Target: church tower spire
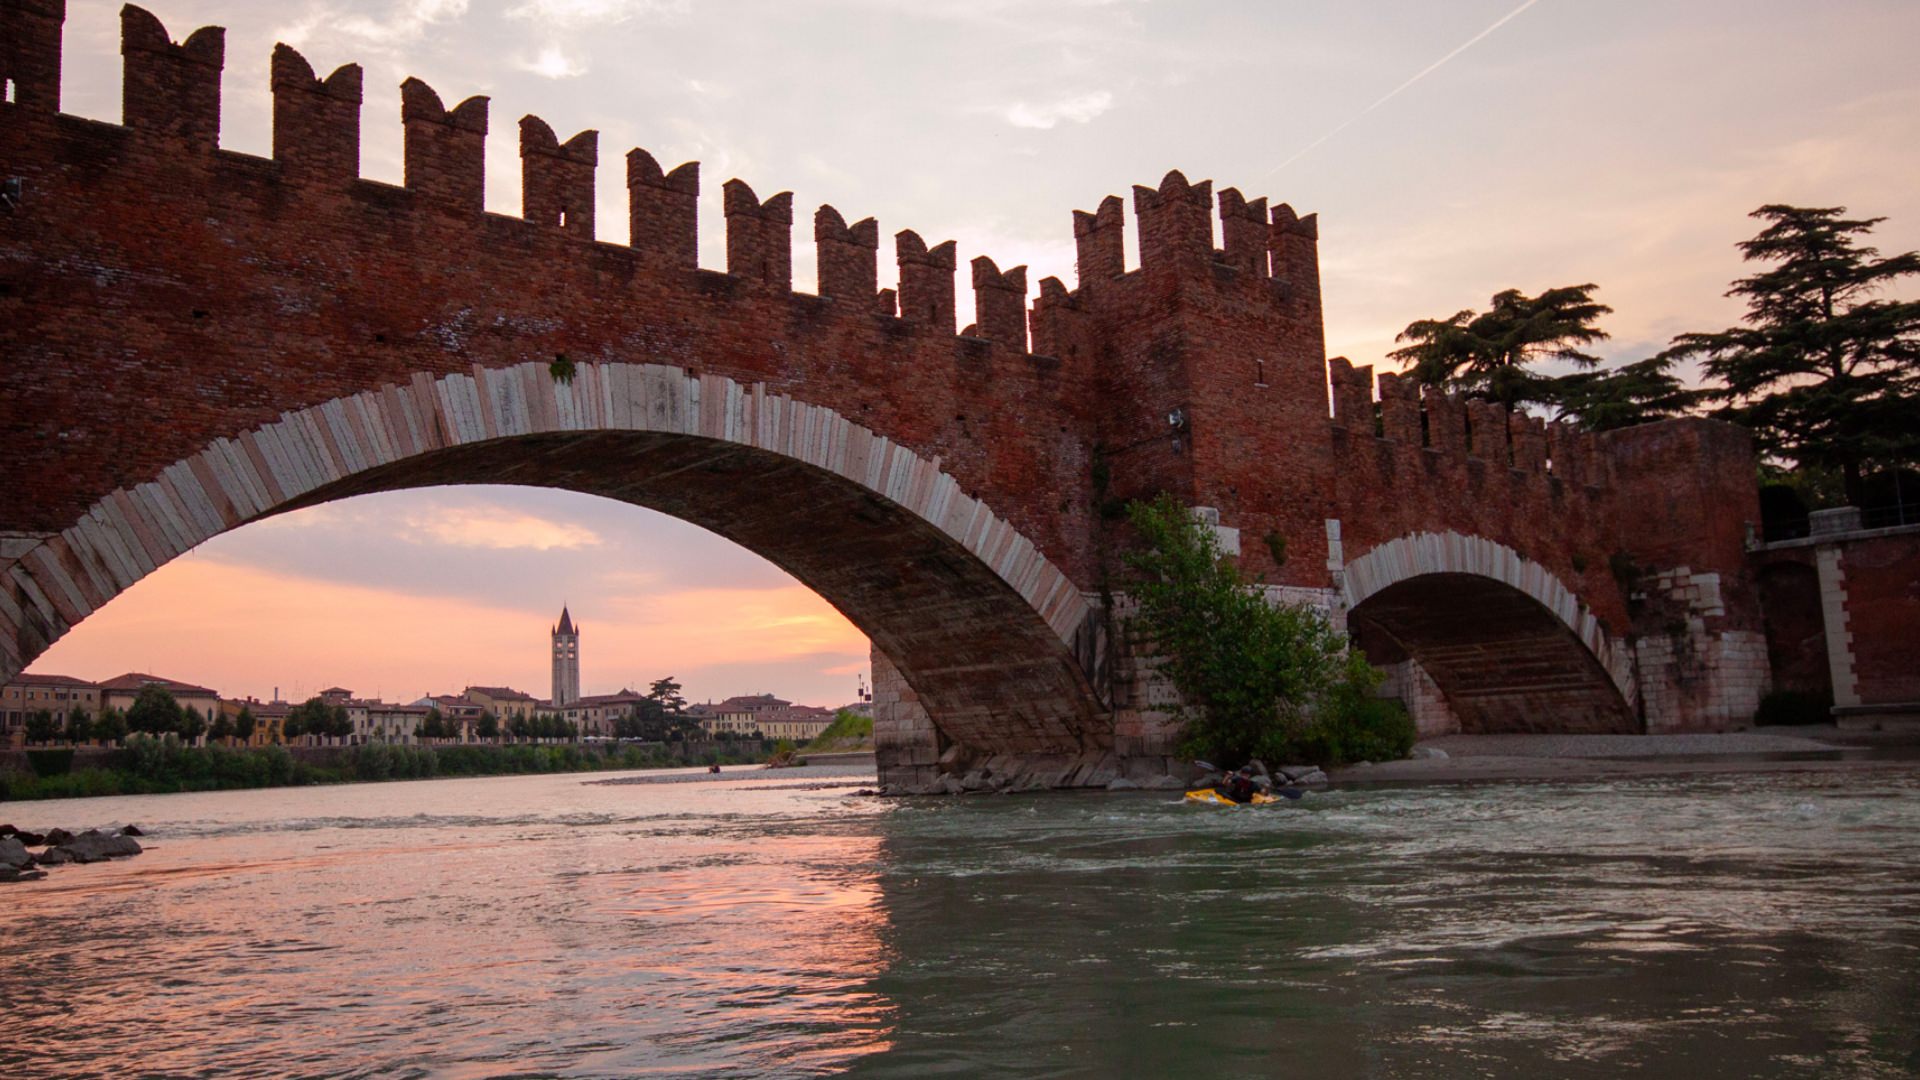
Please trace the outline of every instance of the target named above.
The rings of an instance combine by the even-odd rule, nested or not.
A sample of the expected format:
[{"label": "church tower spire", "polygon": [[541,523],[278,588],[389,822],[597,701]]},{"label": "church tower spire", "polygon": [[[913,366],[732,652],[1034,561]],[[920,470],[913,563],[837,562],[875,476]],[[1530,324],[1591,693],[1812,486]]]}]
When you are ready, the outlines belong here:
[{"label": "church tower spire", "polygon": [[568,609],[565,604],[558,623],[552,630],[552,702],[556,710],[580,698],[579,661],[579,631],[571,619]]}]

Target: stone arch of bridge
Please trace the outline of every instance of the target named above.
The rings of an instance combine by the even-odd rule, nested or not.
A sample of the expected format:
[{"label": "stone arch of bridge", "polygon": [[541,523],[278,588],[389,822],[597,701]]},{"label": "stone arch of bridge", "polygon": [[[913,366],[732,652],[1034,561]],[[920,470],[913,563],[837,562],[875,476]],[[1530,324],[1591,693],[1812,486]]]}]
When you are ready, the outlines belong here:
[{"label": "stone arch of bridge", "polygon": [[1412,659],[1432,678],[1466,732],[1640,732],[1630,660],[1586,605],[1544,566],[1499,543],[1484,538],[1449,532],[1414,534],[1377,546],[1345,566],[1341,589],[1351,635],[1375,663],[1390,664]]},{"label": "stone arch of bridge", "polygon": [[826,408],[725,378],[652,363],[581,363],[563,380],[542,362],[413,380],[284,414],[276,421],[212,444],[152,479],[103,497],[76,523],[14,560],[0,595],[0,674],[10,678],[73,626],[154,569],[219,533],[277,513],[370,492],[464,483],[498,483],[561,488],[618,499],[698,524],[769,559],[841,610],[897,668],[946,741],[980,753],[1086,753],[1111,745],[1110,725],[1081,663],[1100,624],[1085,596],[1031,542],[930,460]]}]

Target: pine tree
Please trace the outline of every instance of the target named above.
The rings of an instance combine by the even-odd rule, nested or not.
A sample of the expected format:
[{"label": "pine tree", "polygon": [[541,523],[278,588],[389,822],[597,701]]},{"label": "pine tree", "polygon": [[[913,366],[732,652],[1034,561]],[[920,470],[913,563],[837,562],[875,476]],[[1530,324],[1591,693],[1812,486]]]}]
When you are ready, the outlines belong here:
[{"label": "pine tree", "polygon": [[682,687],[671,675],[652,682],[646,698],[660,705],[662,712],[672,715],[683,713],[687,704],[682,694]]},{"label": "pine tree", "polygon": [[1396,338],[1410,344],[1387,354],[1412,372],[1422,384],[1495,400],[1511,408],[1527,400],[1541,400],[1548,382],[1528,367],[1544,360],[1562,360],[1586,369],[1598,365],[1599,358],[1580,349],[1610,336],[1594,324],[1613,309],[1592,299],[1598,285],[1590,284],[1549,288],[1535,298],[1511,288],[1493,296],[1485,313],[1465,309],[1445,319],[1415,321]]},{"label": "pine tree", "polygon": [[1665,355],[1674,358],[1704,357],[1703,372],[1723,384],[1713,394],[1725,404],[1716,414],[1752,428],[1763,451],[1805,468],[1839,471],[1849,503],[1864,502],[1863,476],[1867,469],[1920,461],[1920,302],[1877,299],[1879,293],[1901,278],[1920,273],[1920,251],[1879,259],[1877,250],[1858,242],[1885,218],[1849,219],[1845,207],[1811,208],[1769,204],[1749,215],[1768,223],[1757,236],[1738,245],[1746,261],[1772,264],[1768,269],[1733,283],[1727,295],[1745,298],[1749,309],[1744,324],[1720,332],[1681,334]]},{"label": "pine tree", "polygon": [[1685,415],[1698,405],[1705,392],[1684,387],[1672,373],[1675,360],[1665,354],[1612,369],[1577,372],[1547,380],[1541,396],[1557,410],[1561,418],[1574,419],[1590,430],[1610,430]]}]

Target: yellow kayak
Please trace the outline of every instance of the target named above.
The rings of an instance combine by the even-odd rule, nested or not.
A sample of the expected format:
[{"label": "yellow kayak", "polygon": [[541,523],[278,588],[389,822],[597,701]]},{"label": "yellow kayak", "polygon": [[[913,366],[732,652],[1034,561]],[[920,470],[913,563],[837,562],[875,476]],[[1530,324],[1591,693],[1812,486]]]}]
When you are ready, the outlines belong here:
[{"label": "yellow kayak", "polygon": [[1187,791],[1184,798],[1191,803],[1229,807],[1268,805],[1286,801],[1284,798],[1263,792],[1256,792],[1249,803],[1242,804],[1227,798],[1216,790],[1211,788]]}]

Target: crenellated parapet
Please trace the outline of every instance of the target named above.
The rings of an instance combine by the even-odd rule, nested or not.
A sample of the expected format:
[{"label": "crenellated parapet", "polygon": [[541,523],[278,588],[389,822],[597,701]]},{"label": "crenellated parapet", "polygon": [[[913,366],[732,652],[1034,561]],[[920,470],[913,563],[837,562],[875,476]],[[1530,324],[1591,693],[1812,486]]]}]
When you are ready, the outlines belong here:
[{"label": "crenellated parapet", "polygon": [[[1235,289],[1317,333],[1317,253],[1312,219],[1205,180],[1193,182],[1174,169],[1155,186],[1131,189],[1142,267],[1126,268],[1126,202],[1108,195],[1093,212],[1073,212],[1079,283],[1030,295],[1025,266],[1003,270],[990,253],[969,254],[976,318],[968,333],[991,343],[995,354],[1076,355],[1090,361],[1105,334],[1126,329],[1143,306],[1160,302],[1129,284],[1142,274],[1191,282],[1195,287]],[[364,71],[351,62],[322,77],[298,50],[280,43],[271,57],[273,171],[261,175],[285,185],[276,196],[292,212],[352,189],[378,201],[393,228],[410,212],[434,211],[438,220],[465,225],[475,246],[498,217],[484,209],[490,99],[476,94],[450,105],[430,84],[412,77],[400,83],[404,200],[394,200],[391,187],[360,177]],[[870,217],[850,224],[833,206],[820,206],[814,221],[819,297],[835,302],[819,315],[861,321],[887,316],[920,334],[957,334],[955,274],[962,256],[954,242],[929,243],[912,229],[895,233],[897,285],[883,288],[878,267],[879,223]],[[125,127],[136,139],[163,140],[184,167],[219,148],[224,31],[206,26],[176,43],[156,16],[132,4],[122,10]],[[588,129],[563,140],[546,119],[528,114],[518,121],[522,220],[545,235],[595,243],[598,134]],[[665,167],[645,148],[626,153],[628,250],[636,266],[690,283],[699,267],[700,163]],[[740,298],[792,295],[792,194],[784,191],[762,200],[746,182],[732,178],[719,194],[726,225],[726,273],[745,287],[723,293]],[[0,65],[21,114],[57,115],[64,0],[0,0]],[[1258,363],[1263,373],[1295,362],[1278,341]],[[249,156],[223,151],[219,161],[241,169]],[[1254,325],[1251,337],[1274,339],[1275,329]]]},{"label": "crenellated parapet", "polygon": [[1073,220],[1077,255],[1076,259],[1077,277],[1081,288],[1097,288],[1103,283],[1119,277],[1125,272],[1124,245],[1124,203],[1116,196],[1107,196],[1093,212],[1073,211]]},{"label": "crenellated parapet", "polygon": [[1605,486],[1606,472],[1596,454],[1594,434],[1569,421],[1547,422],[1544,418],[1510,410],[1497,402],[1451,394],[1430,386],[1422,386],[1412,374],[1374,373],[1372,366],[1356,366],[1342,356],[1327,361],[1332,426],[1346,433],[1350,450],[1363,436],[1376,436],[1382,450],[1424,450],[1441,461],[1460,463],[1471,460],[1510,471],[1520,477],[1552,477],[1573,490]]},{"label": "crenellated parapet", "polygon": [[562,145],[549,125],[531,113],[520,121],[523,203],[523,217],[530,222],[553,227],[589,240],[593,238],[595,173],[597,165],[597,130],[581,131]]},{"label": "crenellated parapet", "polygon": [[[1284,316],[1298,320],[1319,319],[1318,229],[1315,216],[1300,217],[1287,203],[1270,206],[1266,197],[1249,200],[1235,187],[1214,192],[1212,181],[1191,182],[1179,170],[1172,170],[1154,187],[1135,185],[1132,191],[1141,273],[1183,279],[1198,287],[1251,290],[1275,304]],[[1093,211],[1073,211],[1078,291],[1120,297],[1112,285],[1133,276],[1125,264],[1126,203],[1117,196],[1106,196]],[[1214,248],[1212,220],[1218,214],[1220,247]]]},{"label": "crenellated parapet", "polygon": [[1094,346],[1093,321],[1081,308],[1077,298],[1057,277],[1046,277],[1039,282],[1039,293],[1031,314],[1032,347],[1035,354],[1066,358],[1092,354]]},{"label": "crenellated parapet", "polygon": [[15,107],[47,113],[58,112],[61,74],[61,33],[65,15],[65,0],[0,0],[0,79],[12,88],[11,102]]},{"label": "crenellated parapet", "polygon": [[904,230],[896,234],[896,258],[899,271],[899,318],[937,333],[954,334],[956,325],[956,312],[954,276],[957,264],[956,243],[950,240],[930,248],[914,230]]},{"label": "crenellated parapet", "polygon": [[1222,261],[1244,274],[1252,276],[1266,276],[1270,262],[1270,225],[1265,197],[1248,202],[1237,189],[1229,187],[1219,192],[1219,210],[1223,246]]},{"label": "crenellated parapet", "polygon": [[1406,446],[1425,445],[1423,413],[1417,381],[1409,375],[1382,373],[1377,377],[1382,436]]},{"label": "crenellated parapet", "polygon": [[1374,429],[1373,386],[1373,370],[1371,366],[1354,367],[1346,357],[1335,357],[1328,361],[1328,375],[1332,399],[1334,424],[1356,434],[1372,434]]},{"label": "crenellated parapet", "polygon": [[789,293],[792,287],[791,249],[792,192],[781,192],[761,201],[746,183],[735,178],[724,185],[724,211],[727,229],[727,273],[758,288]]},{"label": "crenellated parapet", "polygon": [[343,185],[359,176],[360,124],[363,74],[359,64],[342,65],[323,81],[317,78],[308,60],[292,48],[281,43],[274,48],[271,70],[273,99],[273,157],[287,176],[310,181]]},{"label": "crenellated parapet", "polygon": [[660,267],[692,271],[697,265],[698,245],[697,214],[699,190],[699,162],[686,162],[667,173],[646,150],[635,148],[626,155],[631,247],[646,261]]},{"label": "crenellated parapet", "polygon": [[1018,352],[1027,352],[1026,267],[1020,266],[1001,272],[990,257],[980,256],[972,260],[971,266],[977,319],[974,334]]},{"label": "crenellated parapet", "polygon": [[479,95],[469,97],[451,110],[445,108],[439,95],[421,79],[409,78],[401,85],[404,138],[404,185],[423,197],[478,214],[484,207],[484,143],[488,128],[488,97]]},{"label": "crenellated parapet", "polygon": [[1191,272],[1204,266],[1211,252],[1212,181],[1191,184],[1177,169],[1166,174],[1158,189],[1137,185],[1133,188],[1134,209],[1139,221],[1139,251],[1143,270],[1176,269]]},{"label": "crenellated parapet", "polygon": [[877,255],[879,232],[876,219],[868,217],[849,226],[842,215],[832,206],[823,204],[815,214],[815,237],[817,256],[818,291],[823,298],[849,303],[851,310],[870,311],[874,309],[878,292]]},{"label": "crenellated parapet", "polygon": [[212,150],[217,146],[220,110],[220,78],[224,63],[224,28],[204,27],[176,45],[158,19],[143,9],[129,4],[122,9],[123,115],[126,127],[154,136],[176,140],[191,149]]}]

